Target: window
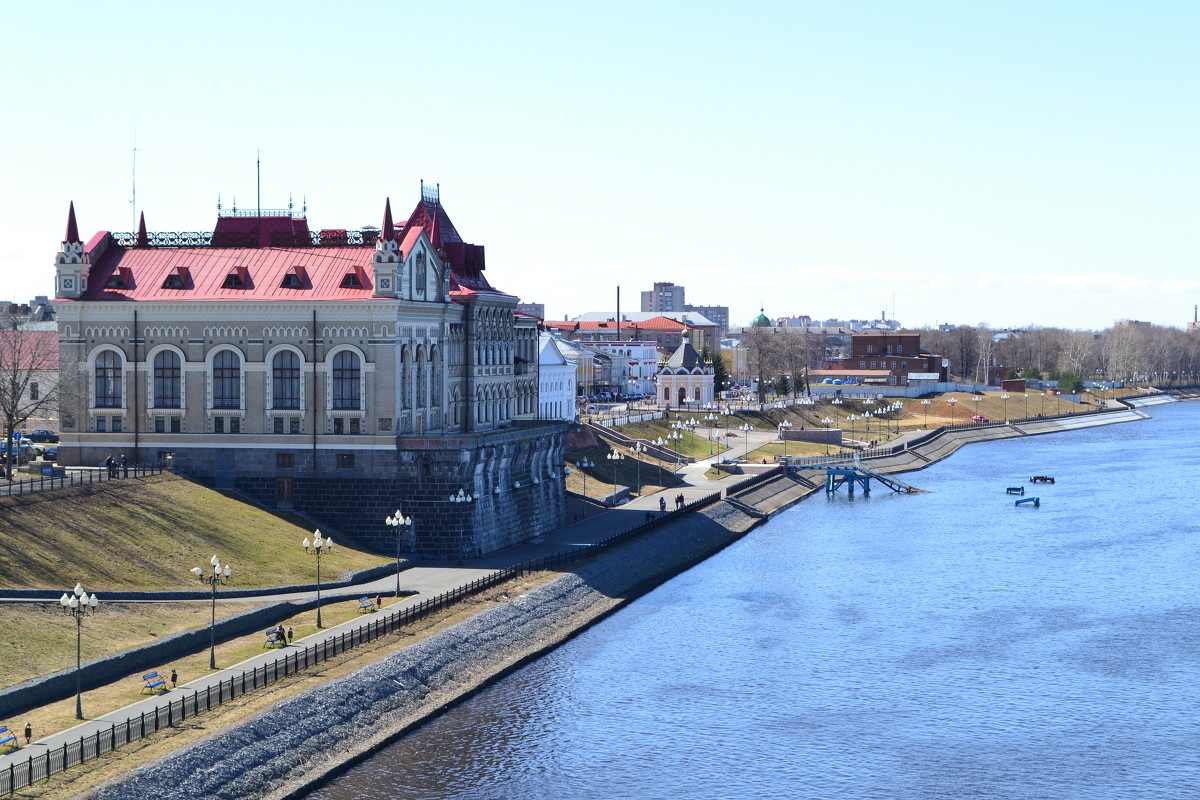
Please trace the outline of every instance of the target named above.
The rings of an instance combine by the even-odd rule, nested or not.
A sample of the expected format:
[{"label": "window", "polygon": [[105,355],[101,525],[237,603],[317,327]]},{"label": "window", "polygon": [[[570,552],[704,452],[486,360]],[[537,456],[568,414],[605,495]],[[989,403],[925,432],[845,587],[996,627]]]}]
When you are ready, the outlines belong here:
[{"label": "window", "polygon": [[897,362],[892,360],[891,365],[891,369],[895,370],[897,367]]},{"label": "window", "polygon": [[240,432],[240,417],[231,417],[229,421],[229,432],[235,434]]},{"label": "window", "polygon": [[344,276],[340,284],[340,288],[362,288],[362,283],[357,273],[358,272],[350,272]]},{"label": "window", "polygon": [[300,359],[293,351],[283,351],[274,356],[272,369],[273,409],[300,409]]},{"label": "window", "polygon": [[866,353],[868,354],[872,354],[873,352],[873,345],[866,345]]},{"label": "window", "polygon": [[118,416],[113,416],[111,423],[111,429],[114,433],[118,432],[122,432],[122,417]]},{"label": "window", "polygon": [[159,408],[181,408],[181,383],[180,360],[178,354],[172,351],[164,351],[157,354],[154,359],[154,407]]},{"label": "window", "polygon": [[862,369],[866,369],[866,361],[862,359],[859,363],[859,368]]},{"label": "window", "polygon": [[173,416],[170,420],[170,432],[175,433],[179,433],[181,430],[181,418],[177,416]]},{"label": "window", "polygon": [[106,424],[107,418],[102,416],[96,418],[96,432],[106,432]]},{"label": "window", "polygon": [[39,400],[40,388],[38,382],[31,382],[30,387],[30,400],[35,401]]},{"label": "window", "polygon": [[345,468],[352,469],[354,466],[354,461],[355,457],[354,454],[337,454],[337,463],[339,468]]},{"label": "window", "polygon": [[871,360],[870,365],[870,369],[875,371],[876,367],[876,362]]},{"label": "window", "polygon": [[238,357],[232,350],[222,350],[213,358],[213,408],[240,408],[240,362]]},{"label": "window", "polygon": [[344,433],[344,422],[342,418],[338,417],[333,419],[333,433],[339,435]]},{"label": "window", "polygon": [[426,259],[424,251],[417,254],[415,270],[415,290],[419,293],[423,294],[426,290]]},{"label": "window", "polygon": [[166,429],[166,422],[165,418],[161,417],[156,417],[154,421],[154,433],[164,433]]},{"label": "window", "polygon": [[225,421],[223,417],[214,417],[213,422],[213,426],[214,433],[224,433],[224,423]]},{"label": "window", "polygon": [[901,367],[903,370],[907,370],[908,366],[907,361],[902,361],[901,363]]},{"label": "window", "polygon": [[277,453],[276,460],[276,467],[279,469],[289,469],[294,468],[294,454],[290,453]]},{"label": "window", "polygon": [[284,431],[284,419],[281,417],[275,417],[273,421],[273,432],[277,434],[282,434]]},{"label": "window", "polygon": [[349,432],[352,434],[361,434],[361,421],[357,418],[351,418],[349,422]]},{"label": "window", "polygon": [[111,350],[104,350],[97,358],[95,368],[95,391],[96,399],[95,406],[102,408],[117,408],[121,406],[121,360],[117,353]]},{"label": "window", "polygon": [[290,417],[289,420],[289,433],[296,434],[300,433],[300,417]]},{"label": "window", "polygon": [[241,289],[246,288],[246,284],[242,276],[239,268],[235,268],[231,272],[227,274],[222,284],[222,288],[233,289]]},{"label": "window", "polygon": [[359,360],[356,353],[349,351],[342,351],[335,356],[333,362],[333,408],[340,410],[356,410],[360,408],[360,375]]}]

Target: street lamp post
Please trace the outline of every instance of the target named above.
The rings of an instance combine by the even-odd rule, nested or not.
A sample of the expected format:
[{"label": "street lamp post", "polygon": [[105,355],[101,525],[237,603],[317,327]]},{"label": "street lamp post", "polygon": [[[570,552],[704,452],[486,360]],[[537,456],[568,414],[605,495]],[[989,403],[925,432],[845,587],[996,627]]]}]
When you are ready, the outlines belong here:
[{"label": "street lamp post", "polygon": [[[400,575],[401,571],[400,566],[401,538],[408,532],[411,531],[412,521],[411,517],[405,517],[398,508],[393,515],[385,518],[385,523],[395,531],[396,539],[396,587],[395,594],[396,598],[400,597],[401,586]],[[402,532],[402,528],[407,529]]]},{"label": "street lamp post", "polygon": [[586,456],[581,461],[577,461],[576,465],[579,469],[583,477],[584,486],[583,487],[583,492],[585,500],[584,505],[584,517],[586,517],[588,509],[586,485],[587,477],[587,469],[595,467],[595,463],[590,461]]},{"label": "street lamp post", "polygon": [[98,607],[98,599],[94,592],[90,597],[78,582],[71,594],[64,593],[60,599],[60,603],[64,612],[74,617],[77,629],[76,705],[76,719],[84,720],[81,703],[81,630],[82,618],[87,615],[95,614]]},{"label": "street lamp post", "polygon": [[617,478],[617,471],[619,463],[624,459],[624,454],[617,451],[610,451],[606,457],[613,462],[613,473],[614,477],[613,484],[613,505],[616,506]]},{"label": "street lamp post", "polygon": [[1008,423],[1007,412],[1007,400],[1010,399],[1008,394],[1006,393],[1001,396],[1001,398],[1004,402],[1004,421],[1006,425]]},{"label": "street lamp post", "polygon": [[924,399],[920,402],[923,406],[924,418],[923,429],[927,429],[928,425],[928,408],[931,403],[930,399]]},{"label": "street lamp post", "polygon": [[956,397],[951,397],[948,401],[951,406],[952,422],[952,427],[955,423],[955,409],[958,401]]},{"label": "street lamp post", "polygon": [[743,434],[746,440],[745,443],[745,450],[744,457],[748,457],[748,449],[749,445],[748,432],[752,430],[752,426],[748,423],[744,423],[740,428],[743,432]]},{"label": "street lamp post", "polygon": [[793,423],[788,420],[785,420],[780,423],[778,427],[783,445],[783,455],[786,464],[786,442],[787,444],[786,434],[787,430],[793,427]]},{"label": "street lamp post", "polygon": [[219,584],[227,584],[231,581],[232,571],[231,566],[227,563],[223,569],[217,556],[213,555],[210,561],[212,568],[212,573],[207,575],[201,567],[195,567],[190,571],[203,583],[209,583],[212,593],[212,610],[210,626],[210,662],[209,669],[216,670],[215,655],[215,607],[216,589]]},{"label": "street lamp post", "polygon": [[307,536],[303,541],[303,547],[306,554],[315,556],[316,560],[317,589],[316,626],[319,630],[323,628],[321,612],[321,580],[320,576],[321,556],[330,552],[332,547],[332,539],[328,536],[323,538],[319,529],[314,532],[314,538],[311,544]]},{"label": "street lamp post", "polygon": [[637,462],[637,490],[636,494],[640,497],[641,493],[640,472],[641,456],[648,450],[643,442],[639,441],[634,443],[630,448],[634,458]]},{"label": "street lamp post", "polygon": [[[975,404],[975,417],[981,416],[979,414],[979,403],[981,403],[983,399],[981,396],[974,396],[972,399]],[[977,423],[980,420],[976,420]]]},{"label": "street lamp post", "polygon": [[[684,436],[680,430],[675,429],[666,437],[671,448],[674,451],[678,454]],[[673,475],[678,468],[681,460],[677,457],[673,473]]]},{"label": "street lamp post", "polygon": [[1024,392],[1024,418],[1028,420],[1028,396],[1029,398],[1028,392]]}]

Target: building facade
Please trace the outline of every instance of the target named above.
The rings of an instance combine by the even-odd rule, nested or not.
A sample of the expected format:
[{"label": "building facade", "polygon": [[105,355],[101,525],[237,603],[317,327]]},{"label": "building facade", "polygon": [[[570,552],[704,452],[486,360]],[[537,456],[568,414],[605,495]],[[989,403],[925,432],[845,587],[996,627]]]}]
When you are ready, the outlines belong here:
[{"label": "building facade", "polygon": [[[395,535],[382,521],[397,506],[414,519],[411,547],[417,553],[446,557],[497,550],[558,526],[566,514],[561,469],[565,426],[537,419],[539,345],[536,321],[516,313],[517,298],[495,289],[484,275],[484,247],[464,242],[440,203],[440,193],[422,187],[422,197],[404,225],[394,225],[387,201],[380,230],[309,229],[305,215],[287,211],[220,211],[212,233],[147,233],[144,218],[137,234],[98,233],[85,243],[79,235],[72,205],[65,240],[55,260],[57,321],[63,377],[75,382],[62,407],[60,458],[64,464],[94,464],[118,452],[137,460],[169,460],[178,471],[207,484],[236,489],[269,506],[303,510],[333,529],[389,551]],[[449,502],[461,490],[472,502]]]}]

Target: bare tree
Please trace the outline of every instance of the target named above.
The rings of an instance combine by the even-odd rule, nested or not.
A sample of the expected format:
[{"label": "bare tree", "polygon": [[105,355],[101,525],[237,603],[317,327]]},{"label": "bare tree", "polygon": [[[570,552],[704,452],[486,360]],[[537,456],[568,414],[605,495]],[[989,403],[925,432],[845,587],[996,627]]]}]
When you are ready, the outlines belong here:
[{"label": "bare tree", "polygon": [[42,416],[47,410],[56,410],[59,402],[59,356],[57,332],[52,330],[33,330],[20,327],[20,318],[6,317],[0,320],[0,396],[0,413],[3,417],[5,450],[5,473],[11,481],[14,461],[13,433],[16,427],[32,417]]},{"label": "bare tree", "polygon": [[742,330],[742,343],[746,349],[750,374],[757,383],[757,394],[759,403],[765,402],[768,385],[774,378],[780,367],[780,337],[774,333],[774,329],[755,327],[749,327]]}]

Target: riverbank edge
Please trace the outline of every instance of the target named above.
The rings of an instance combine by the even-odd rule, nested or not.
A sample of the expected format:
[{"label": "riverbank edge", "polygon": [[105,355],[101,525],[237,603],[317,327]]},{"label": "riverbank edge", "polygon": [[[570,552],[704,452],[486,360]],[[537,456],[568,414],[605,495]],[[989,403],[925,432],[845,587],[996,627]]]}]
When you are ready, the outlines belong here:
[{"label": "riverbank edge", "polygon": [[[277,704],[272,709],[116,779],[90,796],[106,799],[203,796],[281,800],[300,797],[378,752],[406,734],[581,633],[640,596],[715,554],[773,516],[817,492],[820,487],[781,475],[747,490],[740,499],[768,517],[755,518],[724,501],[606,553],[514,601],[487,608],[464,622],[334,682]],[[1071,430],[1055,423],[1040,423],[1037,431],[1002,428],[948,432],[903,454],[908,462],[894,471],[919,469],[946,458],[964,444]],[[1091,424],[1112,424],[1144,417],[1115,411],[1112,417]],[[517,625],[512,615],[519,605],[521,620]]]},{"label": "riverbank edge", "polygon": [[124,775],[86,795],[105,800],[156,798],[298,798],[387,746],[400,737],[583,632],[618,609],[740,539],[763,520],[746,515],[729,503],[720,502],[604,553],[577,568],[510,601],[498,603],[449,628],[337,680],[290,698],[251,718]]}]

